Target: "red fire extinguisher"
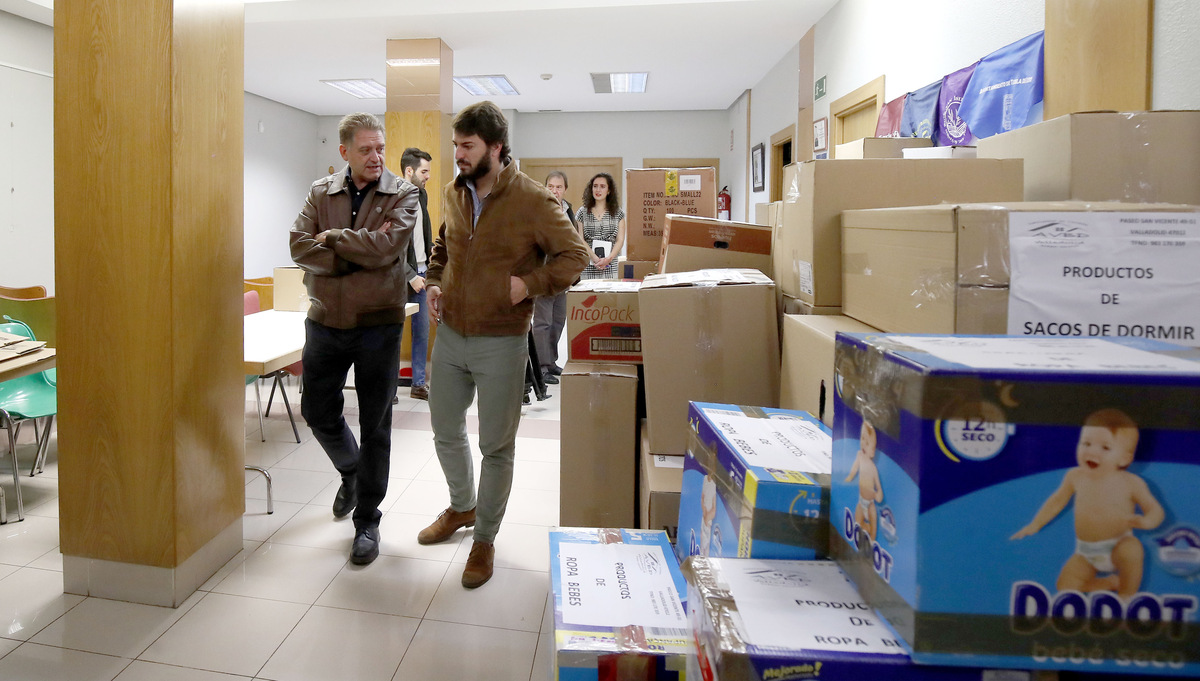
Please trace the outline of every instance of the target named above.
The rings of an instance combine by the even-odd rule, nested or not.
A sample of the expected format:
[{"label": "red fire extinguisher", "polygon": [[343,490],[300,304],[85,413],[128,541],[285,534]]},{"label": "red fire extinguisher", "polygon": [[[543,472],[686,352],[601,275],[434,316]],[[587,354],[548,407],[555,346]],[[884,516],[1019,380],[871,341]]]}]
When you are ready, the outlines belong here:
[{"label": "red fire extinguisher", "polygon": [[731,215],[731,195],[727,185],[720,190],[717,196],[718,218],[722,220],[729,220]]}]

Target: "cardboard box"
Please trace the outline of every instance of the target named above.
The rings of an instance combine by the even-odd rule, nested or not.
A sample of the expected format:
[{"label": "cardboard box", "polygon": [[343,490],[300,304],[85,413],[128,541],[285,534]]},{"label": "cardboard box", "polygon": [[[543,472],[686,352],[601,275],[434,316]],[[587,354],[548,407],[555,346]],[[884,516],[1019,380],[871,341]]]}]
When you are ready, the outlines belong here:
[{"label": "cardboard box", "polygon": [[684,456],[653,454],[644,450],[640,454],[641,462],[640,526],[645,529],[663,530],[672,542],[676,542],[684,461]]},{"label": "cardboard box", "polygon": [[618,270],[621,279],[636,280],[642,280],[646,276],[657,272],[658,261],[645,261],[623,260],[618,263]]},{"label": "cardboard box", "polygon": [[785,192],[783,226],[775,231],[773,274],[782,292],[816,306],[842,306],[841,239],[841,212],[850,209],[934,204],[943,202],[1020,201],[1022,192],[1021,163],[1015,160],[978,159],[974,160],[923,160],[880,159],[876,160],[820,160],[800,163],[796,178]]},{"label": "cardboard box", "polygon": [[307,312],[311,303],[304,280],[304,272],[298,267],[276,267],[273,271],[273,307],[277,310]]},{"label": "cardboard box", "polygon": [[688,401],[712,401],[773,406],[778,397],[779,365],[778,325],[774,296],[774,285],[768,277],[754,270],[706,270],[695,272],[654,275],[645,279],[639,294],[642,322],[645,391],[650,433],[650,452],[682,455],[686,449],[688,426],[687,417]]},{"label": "cardboard box", "polygon": [[904,159],[929,159],[933,158],[952,159],[970,159],[977,158],[977,147],[970,145],[954,145],[950,146],[907,148],[902,151]]},{"label": "cardboard box", "polygon": [[879,332],[873,327],[843,315],[799,315],[785,314],[782,319],[781,340],[781,390],[779,403],[781,408],[808,412],[828,426],[833,426],[834,354],[836,333],[841,332]]},{"label": "cardboard box", "polygon": [[1126,113],[1098,112],[1070,114],[977,141],[979,158],[1015,158],[1024,160],[1024,198],[1028,201],[1073,200],[1200,204],[1200,117],[1200,111],[1158,111]]},{"label": "cardboard box", "polygon": [[559,524],[598,527],[634,527],[635,521],[637,448],[638,438],[636,407],[638,380],[636,367],[622,364],[596,364],[568,361],[561,376],[561,410],[560,433],[561,447]]},{"label": "cardboard box", "polygon": [[896,159],[904,157],[903,153],[906,148],[925,148],[932,147],[933,142],[930,138],[910,137],[898,137],[892,138],[868,137],[841,144],[835,146],[834,159],[882,159],[887,158]]},{"label": "cardboard box", "polygon": [[771,265],[772,227],[730,221],[674,215],[667,215],[662,254],[659,259],[659,273],[684,272],[705,269],[730,268],[746,268],[759,270],[770,277]]},{"label": "cardboard box", "polygon": [[[1199,208],[1166,204],[1059,202],[1026,202],[1003,204],[970,204],[846,211],[843,215],[844,313],[888,333],[1010,333],[1018,335],[1144,335],[1200,345],[1200,300],[1194,293],[1200,285],[1192,254],[1200,243]],[[1009,324],[1009,291],[1016,276],[1018,316]],[[1010,251],[1014,242],[1022,255],[1014,272]]]},{"label": "cardboard box", "polygon": [[554,629],[551,679],[559,681],[598,681],[612,679],[653,679],[657,681],[683,681],[690,641],[686,606],[687,587],[664,532],[657,531],[609,529],[562,528],[550,530],[550,574]]},{"label": "cardboard box", "polygon": [[1200,457],[1200,354],[1195,349],[1142,339],[887,335],[838,334],[831,512],[833,553],[869,604],[883,614],[911,648],[917,663],[1181,675],[1200,674],[1197,621],[1200,617]]},{"label": "cardboard box", "polygon": [[771,226],[769,211],[770,203],[761,202],[754,204],[754,223],[763,226]]},{"label": "cardboard box", "polygon": [[842,310],[841,306],[816,306],[785,294],[782,297],[782,304],[781,315],[785,314],[794,315],[842,315]]},{"label": "cardboard box", "polygon": [[716,218],[716,170],[712,168],[657,169],[625,169],[627,231],[625,255],[632,260],[655,260],[660,255],[666,215],[670,213]]},{"label": "cardboard box", "polygon": [[807,413],[777,409],[694,402],[689,407],[690,434],[682,479],[676,552],[681,561],[690,555],[769,558],[812,559],[828,555],[829,476],[831,457],[829,429]]},{"label": "cardboard box", "polygon": [[583,280],[567,292],[567,318],[568,356],[570,360],[614,362],[638,364],[642,362],[642,346],[638,292],[641,284],[636,281],[602,280]]},{"label": "cardboard box", "polygon": [[[694,647],[688,658],[688,678],[709,681],[777,681],[781,679],[819,679],[823,681],[858,681],[865,679],[884,681],[998,681],[1009,676],[989,675],[978,669],[914,666],[893,631],[857,594],[841,570],[832,562],[691,557],[683,563],[682,570],[688,585],[687,603]],[[1029,675],[1011,675],[1017,681],[1029,681]]]}]

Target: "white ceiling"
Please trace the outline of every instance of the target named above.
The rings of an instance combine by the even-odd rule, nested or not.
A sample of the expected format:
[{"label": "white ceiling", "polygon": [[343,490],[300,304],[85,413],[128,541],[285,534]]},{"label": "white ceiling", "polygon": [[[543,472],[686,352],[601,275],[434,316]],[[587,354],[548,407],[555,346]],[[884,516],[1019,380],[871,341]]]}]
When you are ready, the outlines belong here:
[{"label": "white ceiling", "polygon": [[[838,0],[414,0],[248,0],[245,9],[245,90],[317,115],[339,115],[355,109],[383,113],[384,100],[360,100],[319,82],[326,79],[369,78],[385,83],[385,44],[388,39],[440,37],[454,52],[454,75],[505,74],[521,94],[490,98],[503,108],[529,112],[542,110],[593,111],[695,110],[728,108],[744,90],[756,84]],[[589,73],[612,71],[649,71],[646,94],[594,94]],[[52,0],[0,0],[0,9],[50,24]],[[454,85],[454,110],[480,99]]]}]

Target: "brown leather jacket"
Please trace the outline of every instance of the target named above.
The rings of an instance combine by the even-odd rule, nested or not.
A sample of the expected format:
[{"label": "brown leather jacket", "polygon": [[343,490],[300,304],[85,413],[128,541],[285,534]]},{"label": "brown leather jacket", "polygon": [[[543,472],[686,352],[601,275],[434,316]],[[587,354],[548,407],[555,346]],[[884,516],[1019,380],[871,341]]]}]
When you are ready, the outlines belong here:
[{"label": "brown leather jacket", "polygon": [[[404,257],[418,216],[418,189],[384,168],[377,186],[365,197],[355,223],[351,226],[351,198],[346,186],[348,179],[347,169],[316,181],[290,233],[291,258],[306,272],[304,278],[311,302],[307,317],[326,326],[345,329],[403,322],[408,289]],[[315,236],[325,230],[329,231],[324,244],[317,243]],[[379,230],[389,220],[392,226],[385,232]]]},{"label": "brown leather jacket", "polygon": [[[520,335],[529,331],[534,297],[559,293],[569,287],[589,261],[588,250],[559,203],[548,190],[519,171],[511,163],[502,169],[484,204],[477,224],[472,229],[473,207],[471,194],[461,177],[443,187],[445,218],[433,245],[426,283],[442,289],[440,304],[442,321],[461,334],[483,336]],[[514,306],[510,299],[510,276],[522,277],[529,291],[527,298]]]}]

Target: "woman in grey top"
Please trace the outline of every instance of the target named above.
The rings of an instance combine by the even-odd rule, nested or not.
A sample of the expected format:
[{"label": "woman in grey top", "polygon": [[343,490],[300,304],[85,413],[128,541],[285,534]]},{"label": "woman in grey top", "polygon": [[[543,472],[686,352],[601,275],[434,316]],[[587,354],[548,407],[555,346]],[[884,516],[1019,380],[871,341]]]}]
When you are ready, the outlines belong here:
[{"label": "woman in grey top", "polygon": [[[591,261],[581,274],[581,279],[617,279],[616,259],[624,244],[626,232],[626,217],[620,206],[617,189],[612,176],[606,173],[599,173],[593,177],[584,190],[583,204],[576,214],[576,222],[582,228],[584,239],[591,250]],[[601,254],[596,252],[596,241],[609,242]]]}]

